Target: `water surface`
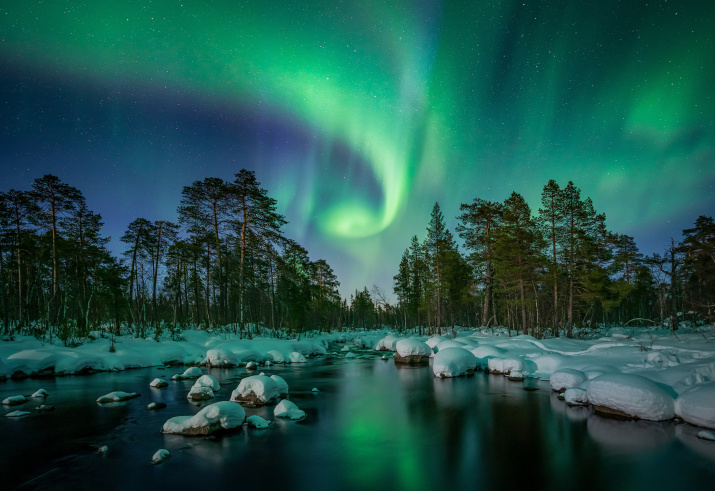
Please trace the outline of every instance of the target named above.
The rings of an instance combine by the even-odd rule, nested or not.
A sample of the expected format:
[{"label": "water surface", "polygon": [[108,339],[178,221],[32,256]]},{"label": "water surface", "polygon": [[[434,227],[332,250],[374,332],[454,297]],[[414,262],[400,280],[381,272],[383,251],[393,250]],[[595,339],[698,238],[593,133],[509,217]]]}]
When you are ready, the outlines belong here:
[{"label": "water surface", "polygon": [[[0,384],[0,397],[31,393],[43,386],[51,395],[46,401],[33,401],[18,408],[28,410],[42,403],[55,405],[55,412],[16,419],[0,417],[0,472],[4,488],[22,487],[36,489],[271,489],[498,489],[711,489],[715,478],[715,443],[697,439],[698,428],[686,424],[619,421],[595,415],[589,408],[569,408],[552,394],[546,382],[530,381],[539,391],[525,391],[521,382],[509,382],[505,377],[480,373],[468,378],[435,379],[430,368],[403,368],[366,354],[364,359],[316,359],[300,365],[274,366],[262,370],[282,376],[290,386],[290,399],[308,414],[302,422],[278,420],[269,430],[241,429],[219,437],[189,437],[160,434],[161,425],[171,416],[195,414],[200,408],[185,398],[193,381],[172,382],[165,391],[148,387],[154,377],[168,378],[184,369],[146,369],[44,380],[10,381]],[[246,369],[214,369],[207,371],[223,385],[213,402],[226,399],[246,374]],[[114,390],[140,393],[142,397],[118,404],[98,405],[95,398]],[[169,450],[173,457],[161,465],[150,464],[152,454],[161,447]],[[272,420],[272,407],[246,410]],[[150,412],[145,406],[152,401],[168,403],[166,409]],[[103,444],[110,448],[105,456],[95,452]]]}]

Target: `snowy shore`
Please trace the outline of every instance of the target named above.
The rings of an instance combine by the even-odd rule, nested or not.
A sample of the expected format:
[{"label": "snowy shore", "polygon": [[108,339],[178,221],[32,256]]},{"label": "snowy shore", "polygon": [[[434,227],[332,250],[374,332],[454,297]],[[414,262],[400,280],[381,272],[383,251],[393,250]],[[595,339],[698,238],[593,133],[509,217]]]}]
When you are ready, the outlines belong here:
[{"label": "snowy shore", "polygon": [[[552,384],[555,390],[567,391],[569,404],[593,404],[596,409],[613,410],[615,414],[653,420],[666,420],[675,416],[696,425],[715,429],[715,343],[711,327],[692,332],[682,328],[676,337],[667,330],[614,328],[603,332],[601,336],[588,340],[557,338],[539,340],[529,336],[509,336],[505,330],[460,329],[455,336],[404,336],[386,331],[352,332],[313,334],[300,340],[267,338],[240,339],[213,335],[203,331],[184,331],[178,341],[116,337],[112,353],[109,339],[100,337],[75,348],[43,342],[32,337],[18,337],[12,341],[0,341],[0,379],[15,377],[65,375],[166,365],[245,366],[249,361],[259,364],[304,362],[306,358],[328,354],[329,343],[342,343],[352,348],[396,351],[397,340],[409,337],[430,347],[434,358],[442,349],[445,356],[437,356],[439,363],[439,376],[458,376],[475,368],[508,375],[513,371],[517,380],[524,378],[547,380],[556,372]],[[460,360],[455,366],[450,366],[451,359]],[[345,356],[339,350],[332,356]]]}]

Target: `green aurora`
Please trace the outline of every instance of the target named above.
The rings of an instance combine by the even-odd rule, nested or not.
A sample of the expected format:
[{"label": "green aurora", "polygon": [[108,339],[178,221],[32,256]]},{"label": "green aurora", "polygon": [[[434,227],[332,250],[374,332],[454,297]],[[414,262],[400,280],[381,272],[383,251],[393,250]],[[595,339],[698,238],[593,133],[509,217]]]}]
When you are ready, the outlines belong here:
[{"label": "green aurora", "polygon": [[[0,8],[0,59],[4,60],[6,85],[32,84],[27,71],[44,73],[59,86],[88,85],[104,90],[125,89],[119,98],[129,105],[137,92],[162,93],[167,102],[214,112],[216,107],[239,118],[246,112],[263,115],[274,135],[289,126],[306,138],[297,146],[295,135],[261,142],[241,134],[241,128],[224,128],[252,158],[253,167],[291,222],[290,231],[316,257],[325,257],[338,273],[344,294],[375,282],[389,292],[399,256],[413,234],[423,235],[433,203],[439,201],[452,227],[460,205],[477,197],[502,200],[513,190],[522,193],[536,210],[542,186],[552,178],[563,184],[572,179],[607,217],[610,229],[635,236],[642,248],[657,250],[698,216],[714,212],[715,146],[713,83],[715,79],[715,4],[703,1],[542,1],[445,2],[429,1],[373,2],[360,1],[274,2],[131,0],[123,2],[8,2]],[[23,126],[17,122],[39,114],[23,108],[31,102],[3,89],[2,143],[25,133],[26,141],[42,121]],[[18,171],[27,161],[19,144],[2,156],[8,183],[21,188],[46,171],[63,175],[44,157],[21,179]],[[184,169],[171,181],[173,197],[192,180],[210,176],[230,177],[242,164],[217,161],[197,169]],[[168,151],[160,148],[119,163],[160,179],[167,169]],[[120,130],[97,135],[115,144],[127,134],[120,127],[131,124],[119,115],[113,118]],[[147,131],[177,140],[183,135],[151,125],[153,115],[146,110]],[[78,146],[59,144],[59,160],[70,161]],[[96,106],[80,99],[72,113],[97,112]],[[110,234],[118,237],[132,216],[126,216]],[[175,210],[178,197],[156,210]],[[133,183],[112,178],[104,186]]]}]

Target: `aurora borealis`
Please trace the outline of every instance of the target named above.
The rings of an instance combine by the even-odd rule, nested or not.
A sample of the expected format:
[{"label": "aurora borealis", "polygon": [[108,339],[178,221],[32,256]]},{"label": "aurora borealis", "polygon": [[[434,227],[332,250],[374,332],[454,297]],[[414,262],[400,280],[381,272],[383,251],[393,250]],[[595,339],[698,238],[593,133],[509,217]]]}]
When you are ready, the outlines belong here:
[{"label": "aurora borealis", "polygon": [[550,179],[575,182],[606,216],[609,229],[634,236],[643,252],[660,251],[699,215],[715,213],[715,102],[712,95],[715,78],[715,4],[707,1],[522,1],[464,2],[428,1],[376,2],[356,1],[274,2],[146,0],[88,2],[60,1],[1,3],[0,11],[0,189],[28,189],[35,178],[50,172],[83,191],[91,209],[102,214],[116,254],[122,250],[118,239],[134,217],[175,220],[182,187],[209,176],[229,179],[243,167],[253,170],[288,219],[287,234],[305,246],[313,259],[324,258],[336,270],[343,295],[374,282],[390,293],[399,258],[411,235],[423,236],[434,201],[439,201],[452,229],[460,205],[476,197],[500,201],[516,190],[537,210],[542,186]]}]

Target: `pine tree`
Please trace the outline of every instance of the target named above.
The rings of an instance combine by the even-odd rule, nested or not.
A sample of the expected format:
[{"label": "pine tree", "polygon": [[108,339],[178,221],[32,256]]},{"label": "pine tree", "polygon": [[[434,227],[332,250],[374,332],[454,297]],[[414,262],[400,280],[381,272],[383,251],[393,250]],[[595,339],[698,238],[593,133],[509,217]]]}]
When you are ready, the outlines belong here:
[{"label": "pine tree", "polygon": [[564,217],[562,208],[563,194],[558,184],[553,180],[549,180],[542,191],[538,222],[546,241],[549,252],[549,268],[553,291],[553,325],[555,329],[559,324],[558,318],[559,298],[559,262],[557,258],[559,238]]}]

